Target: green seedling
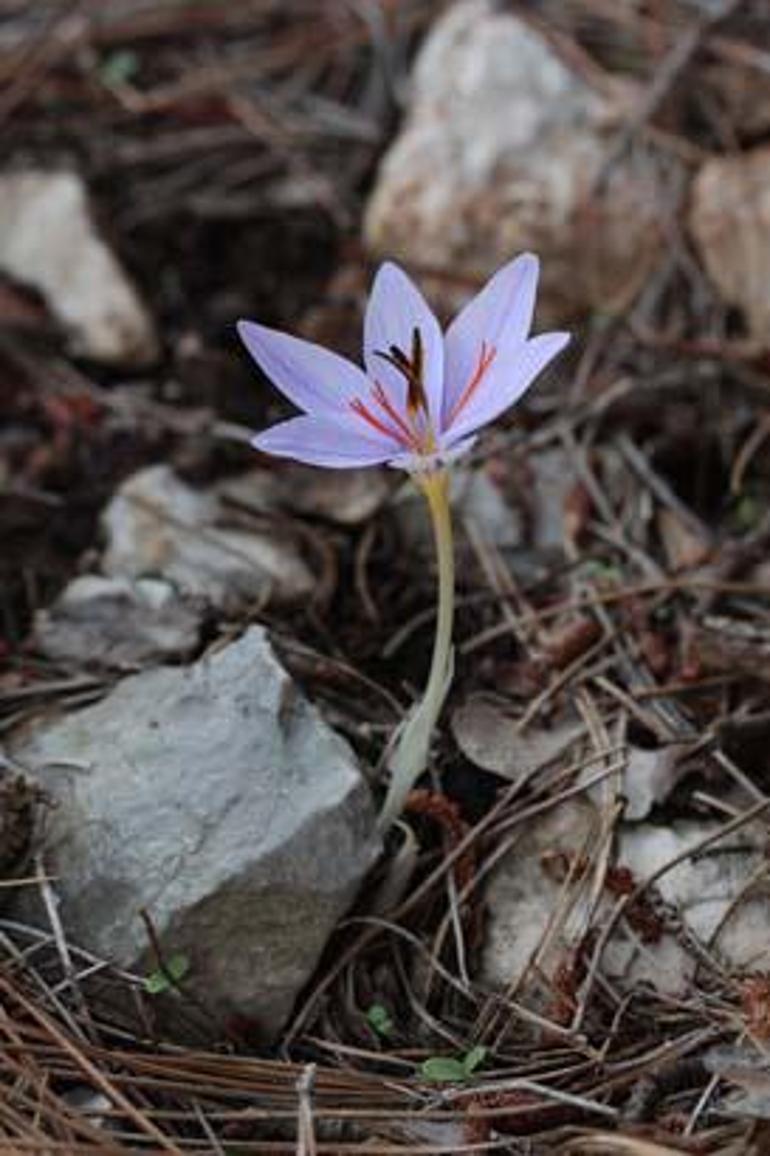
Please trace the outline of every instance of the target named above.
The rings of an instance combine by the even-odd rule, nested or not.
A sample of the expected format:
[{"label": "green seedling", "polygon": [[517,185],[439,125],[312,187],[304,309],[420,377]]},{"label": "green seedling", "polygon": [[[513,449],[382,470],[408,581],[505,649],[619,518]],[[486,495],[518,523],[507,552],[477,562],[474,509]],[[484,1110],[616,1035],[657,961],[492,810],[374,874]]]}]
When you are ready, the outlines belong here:
[{"label": "green seedling", "polygon": [[183,979],[189,970],[190,964],[189,958],[181,952],[173,955],[165,962],[164,966],[155,970],[146,977],[144,983],[145,992],[150,995],[159,995],[175,987],[179,981]]},{"label": "green seedling", "polygon": [[458,1059],[449,1057],[431,1057],[422,1063],[421,1072],[423,1078],[432,1082],[441,1083],[467,1082],[486,1059],[487,1050],[484,1046],[478,1045],[470,1050],[464,1057]]},{"label": "green seedling", "polygon": [[370,1028],[379,1036],[386,1039],[393,1035],[394,1028],[394,1024],[385,1006],[377,1003],[372,1005],[367,1011],[366,1018]]}]

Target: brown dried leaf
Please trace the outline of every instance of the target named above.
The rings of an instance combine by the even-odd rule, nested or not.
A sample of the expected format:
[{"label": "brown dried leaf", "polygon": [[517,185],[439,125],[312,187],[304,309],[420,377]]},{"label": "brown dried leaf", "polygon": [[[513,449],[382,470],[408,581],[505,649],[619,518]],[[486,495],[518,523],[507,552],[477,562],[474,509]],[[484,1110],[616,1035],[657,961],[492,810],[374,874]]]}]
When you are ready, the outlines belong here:
[{"label": "brown dried leaf", "polygon": [[706,561],[710,552],[710,546],[672,510],[663,506],[657,512],[657,526],[667,560],[669,571],[675,573],[696,568]]},{"label": "brown dried leaf", "polygon": [[528,728],[524,734],[517,734],[517,721],[498,707],[479,699],[472,699],[454,711],[451,722],[453,735],[463,754],[478,767],[512,780],[536,772],[559,756],[563,756],[583,732],[583,724],[570,721],[561,721],[548,728]]},{"label": "brown dried leaf", "polygon": [[739,986],[742,1006],[748,1031],[755,1037],[764,1040],[770,1039],[770,978],[764,975],[747,978]]},{"label": "brown dried leaf", "polygon": [[770,629],[760,624],[725,616],[709,615],[700,623],[692,625],[688,639],[688,659],[697,666],[698,673],[727,673],[755,677],[766,682],[770,681]]},{"label": "brown dried leaf", "polygon": [[593,618],[582,616],[571,621],[558,630],[553,632],[545,645],[545,651],[552,665],[556,670],[561,671],[579,658],[597,642],[602,632],[599,622]]},{"label": "brown dried leaf", "polygon": [[593,512],[593,500],[588,489],[582,480],[577,480],[567,493],[564,500],[563,519],[565,537],[574,544],[578,543],[584,534]]}]

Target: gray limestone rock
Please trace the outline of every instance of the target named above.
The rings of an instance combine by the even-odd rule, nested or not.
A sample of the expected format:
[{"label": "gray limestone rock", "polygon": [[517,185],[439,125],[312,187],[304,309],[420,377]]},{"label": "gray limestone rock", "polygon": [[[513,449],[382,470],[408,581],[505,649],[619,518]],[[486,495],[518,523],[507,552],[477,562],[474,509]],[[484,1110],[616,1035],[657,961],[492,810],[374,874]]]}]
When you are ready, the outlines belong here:
[{"label": "gray limestone rock", "polygon": [[[15,736],[10,748],[15,761],[33,775],[54,800],[45,850],[46,865],[55,876],[64,926],[73,941],[124,966],[145,969],[154,967],[140,910],[148,911],[166,957],[181,952],[191,959],[185,987],[217,1017],[242,1016],[258,1024],[265,1038],[274,1038],[290,1012],[299,989],[306,983],[337,920],[344,914],[379,850],[369,792],[350,749],[323,721],[278,662],[261,627],[253,627],[238,640],[185,668],[163,667],[126,678],[102,702]],[[42,918],[41,913],[25,910],[26,918]],[[24,904],[36,902],[27,892]]]},{"label": "gray limestone rock", "polygon": [[194,600],[183,598],[171,584],[162,580],[147,578],[132,580],[120,577],[111,578],[98,575],[81,575],[70,583],[50,608],[38,612],[35,618],[33,637],[35,649],[53,660],[119,669],[131,668],[154,662],[190,658],[198,644],[204,609]]},{"label": "gray limestone rock", "polygon": [[182,592],[201,597],[225,614],[238,614],[258,602],[268,601],[290,603],[311,596],[317,583],[301,553],[296,539],[275,524],[231,525],[227,520],[219,496],[214,492],[193,489],[175,475],[170,466],[158,465],[139,471],[124,482],[102,515],[108,542],[101,568],[108,574],[132,577],[161,576],[176,585]]}]

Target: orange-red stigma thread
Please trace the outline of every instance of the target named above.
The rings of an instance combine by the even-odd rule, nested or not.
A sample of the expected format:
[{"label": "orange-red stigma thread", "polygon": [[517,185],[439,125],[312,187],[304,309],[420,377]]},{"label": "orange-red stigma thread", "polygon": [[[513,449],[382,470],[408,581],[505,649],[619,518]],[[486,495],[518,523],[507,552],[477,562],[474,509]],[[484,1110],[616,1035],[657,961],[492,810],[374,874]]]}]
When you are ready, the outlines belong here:
[{"label": "orange-red stigma thread", "polygon": [[402,445],[407,445],[409,444],[400,430],[392,427],[382,421],[373,414],[360,399],[354,399],[350,404],[351,409],[366,422],[380,433],[392,438],[398,443]]},{"label": "orange-red stigma thread", "polygon": [[487,348],[486,343],[482,342],[479,360],[473,375],[460,396],[451,409],[447,424],[451,425],[469,401],[479,386],[496,355],[497,351],[495,347]]},{"label": "orange-red stigma thread", "polygon": [[380,382],[376,382],[371,394],[377,403],[394,423],[408,444],[412,444],[413,448],[418,448],[418,439],[414,430],[409,427],[404,419],[397,411],[388,398],[384,389]]}]

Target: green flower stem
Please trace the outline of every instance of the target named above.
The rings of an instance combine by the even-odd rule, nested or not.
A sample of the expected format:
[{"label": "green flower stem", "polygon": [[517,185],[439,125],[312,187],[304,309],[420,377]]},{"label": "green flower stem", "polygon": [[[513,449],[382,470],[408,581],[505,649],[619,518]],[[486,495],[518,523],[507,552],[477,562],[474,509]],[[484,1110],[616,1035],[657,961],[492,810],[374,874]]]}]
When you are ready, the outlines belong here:
[{"label": "green flower stem", "polygon": [[433,528],[438,570],[438,608],[434,646],[429,676],[424,696],[406,720],[396,742],[390,762],[391,781],[379,820],[380,828],[384,831],[397,818],[414,783],[427,767],[432,736],[452,679],[453,669],[452,635],[453,631],[455,578],[453,539],[449,493],[449,474],[443,469],[414,478],[427,500]]}]

